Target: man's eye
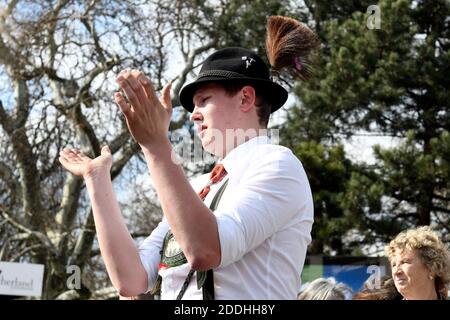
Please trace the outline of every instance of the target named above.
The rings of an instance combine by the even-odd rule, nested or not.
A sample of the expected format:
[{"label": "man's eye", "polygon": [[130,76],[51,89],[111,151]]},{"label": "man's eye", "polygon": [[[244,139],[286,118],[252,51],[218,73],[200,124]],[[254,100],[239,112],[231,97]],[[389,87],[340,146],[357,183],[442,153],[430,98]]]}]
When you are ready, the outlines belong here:
[{"label": "man's eye", "polygon": [[204,103],[211,97],[206,97],[202,99],[201,102]]}]

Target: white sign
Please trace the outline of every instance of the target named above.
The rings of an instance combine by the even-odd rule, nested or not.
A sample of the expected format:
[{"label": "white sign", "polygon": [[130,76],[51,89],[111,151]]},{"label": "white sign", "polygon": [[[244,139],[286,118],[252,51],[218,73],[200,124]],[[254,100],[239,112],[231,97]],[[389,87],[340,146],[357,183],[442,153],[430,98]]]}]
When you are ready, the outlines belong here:
[{"label": "white sign", "polygon": [[0,262],[0,295],[23,296],[41,296],[44,270],[44,265],[6,262]]}]

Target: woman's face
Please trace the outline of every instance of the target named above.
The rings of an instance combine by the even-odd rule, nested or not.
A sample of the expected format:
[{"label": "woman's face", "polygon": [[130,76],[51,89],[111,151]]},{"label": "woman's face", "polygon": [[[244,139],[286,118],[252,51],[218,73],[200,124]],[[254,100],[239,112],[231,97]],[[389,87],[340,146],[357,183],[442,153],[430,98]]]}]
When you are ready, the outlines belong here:
[{"label": "woman's face", "polygon": [[428,267],[422,261],[417,250],[406,250],[396,249],[394,256],[391,261],[392,275],[396,287],[402,296],[408,299],[413,299],[421,296],[422,293],[431,288],[434,290],[434,280]]}]

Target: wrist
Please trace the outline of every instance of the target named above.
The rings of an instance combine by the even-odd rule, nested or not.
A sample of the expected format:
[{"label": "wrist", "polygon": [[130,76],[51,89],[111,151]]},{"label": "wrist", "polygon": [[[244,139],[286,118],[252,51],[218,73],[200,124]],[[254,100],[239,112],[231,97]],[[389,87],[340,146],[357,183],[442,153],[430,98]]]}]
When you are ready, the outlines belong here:
[{"label": "wrist", "polygon": [[143,152],[146,159],[157,159],[165,157],[168,155],[170,156],[172,151],[172,146],[169,140],[165,139],[156,144],[151,144],[141,145],[141,148]]},{"label": "wrist", "polygon": [[84,179],[86,183],[93,182],[106,178],[110,178],[110,169],[108,168],[96,168],[92,170],[88,170],[86,173],[83,174],[83,179]]}]

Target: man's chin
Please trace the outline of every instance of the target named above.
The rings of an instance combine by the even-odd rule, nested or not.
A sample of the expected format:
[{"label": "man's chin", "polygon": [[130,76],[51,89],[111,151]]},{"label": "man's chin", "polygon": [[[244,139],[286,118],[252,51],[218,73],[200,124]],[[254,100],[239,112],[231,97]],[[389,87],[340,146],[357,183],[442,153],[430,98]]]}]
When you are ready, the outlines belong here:
[{"label": "man's chin", "polygon": [[220,158],[223,157],[223,152],[222,148],[218,148],[218,147],[214,142],[202,140],[202,144],[204,151],[205,151],[211,154]]}]

